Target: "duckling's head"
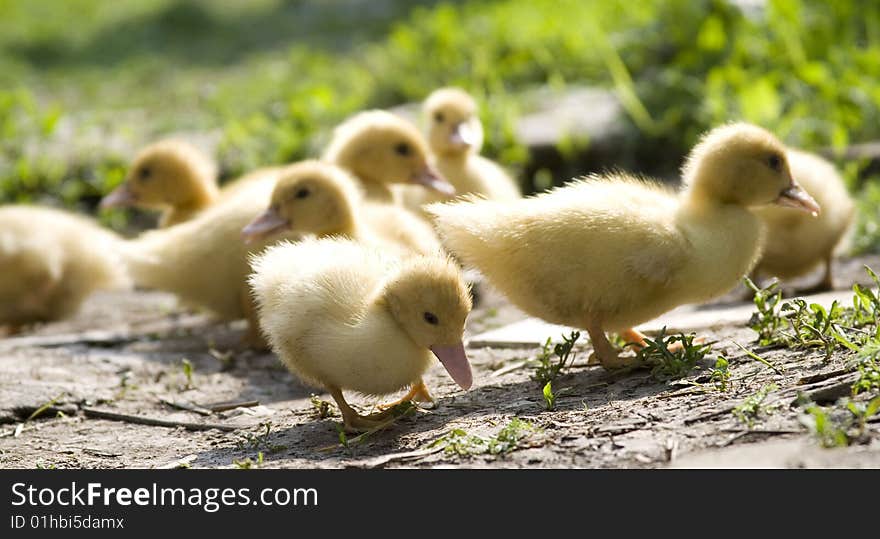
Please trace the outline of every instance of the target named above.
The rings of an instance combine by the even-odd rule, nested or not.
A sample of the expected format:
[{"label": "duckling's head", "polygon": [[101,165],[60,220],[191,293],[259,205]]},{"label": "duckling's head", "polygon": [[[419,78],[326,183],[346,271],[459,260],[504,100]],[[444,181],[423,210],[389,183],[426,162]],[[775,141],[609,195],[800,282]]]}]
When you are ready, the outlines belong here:
[{"label": "duckling's head", "polygon": [[246,243],[287,231],[291,231],[321,235],[351,232],[355,225],[355,208],[360,202],[362,196],[354,179],[342,169],[334,165],[314,160],[308,160],[289,166],[277,181],[272,194],[269,208],[244,228],[242,234]]},{"label": "duckling's head", "polygon": [[766,130],[750,124],[735,123],[716,128],[709,132],[691,152],[683,169],[683,179],[690,193],[694,199],[746,206],[755,206],[773,203],[796,208],[815,214],[819,212],[819,205],[800,186],[791,175],[786,156],[786,148],[776,137]]},{"label": "duckling's head", "polygon": [[452,260],[438,256],[419,256],[406,261],[398,274],[385,286],[385,295],[392,315],[413,341],[419,345],[430,349],[443,365],[452,378],[464,389],[469,389],[472,383],[472,376],[469,363],[462,343],[466,320],[472,306],[470,294],[458,267]]},{"label": "duckling's head", "polygon": [[374,110],[357,114],[336,128],[331,142],[324,154],[324,159],[348,169],[363,181],[385,184],[394,183],[415,183],[451,196],[455,191],[451,184],[428,165],[428,151],[423,138],[416,128],[404,119],[386,111]]},{"label": "duckling's head", "polygon": [[207,205],[216,197],[216,169],[209,159],[197,148],[186,142],[174,139],[169,139],[154,144],[142,150],[135,158],[123,183],[100,201],[102,208],[135,206],[153,208]]},{"label": "duckling's head", "polygon": [[483,129],[477,113],[477,104],[471,96],[459,88],[442,88],[433,92],[426,100],[423,107],[425,116],[428,123],[428,139],[431,150],[438,155],[456,155],[468,152],[478,152],[483,142]]}]

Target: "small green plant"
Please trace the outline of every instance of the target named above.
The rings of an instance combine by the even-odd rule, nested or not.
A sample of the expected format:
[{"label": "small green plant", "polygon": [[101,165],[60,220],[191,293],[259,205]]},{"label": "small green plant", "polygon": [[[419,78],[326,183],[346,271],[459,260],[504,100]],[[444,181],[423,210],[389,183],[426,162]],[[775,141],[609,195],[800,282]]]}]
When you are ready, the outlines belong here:
[{"label": "small green plant", "polygon": [[182,368],[185,378],[186,382],[182,389],[185,390],[189,390],[194,388],[193,381],[193,376],[194,370],[192,362],[188,358],[183,358],[181,362],[182,364]]},{"label": "small green plant", "polygon": [[555,381],[562,372],[573,364],[576,355],[574,349],[575,343],[580,337],[580,333],[576,331],[572,331],[568,336],[562,335],[563,342],[553,345],[551,338],[548,338],[542,348],[541,352],[536,359],[536,363],[533,374],[531,378],[538,383],[539,388],[543,389],[549,383]]},{"label": "small green plant", "polygon": [[310,397],[310,402],[312,406],[313,413],[317,418],[322,419],[337,415],[332,403],[322,399],[313,393]]},{"label": "small green plant", "polygon": [[257,456],[255,461],[248,457],[243,460],[233,460],[233,464],[239,469],[251,469],[259,467],[264,463],[264,456],[263,452],[258,452]]},{"label": "small green plant", "polygon": [[765,403],[767,396],[773,391],[778,389],[778,385],[770,383],[765,385],[755,393],[747,398],[743,403],[733,409],[732,412],[741,422],[746,424],[750,430],[758,418],[763,414],[769,412],[770,408]]},{"label": "small green plant", "polygon": [[758,345],[765,346],[776,344],[776,334],[784,322],[779,315],[779,309],[782,295],[777,282],[773,282],[765,288],[760,288],[747,276],[744,280],[747,287],[754,293],[753,300],[757,311],[752,315],[748,324],[751,329],[758,333]]},{"label": "small green plant", "polygon": [[845,404],[845,410],[833,409],[829,412],[817,405],[812,404],[805,408],[805,413],[800,416],[800,420],[817,438],[820,444],[824,448],[844,447],[864,440],[867,421],[880,410],[880,395],[867,403],[850,401]]},{"label": "small green plant", "polygon": [[649,365],[653,365],[651,372],[653,377],[659,381],[666,381],[681,378],[689,374],[711,349],[713,343],[695,344],[696,334],[686,335],[682,333],[667,336],[665,326],[654,339],[645,337],[646,346],[637,352],[637,359]]},{"label": "small green plant", "polygon": [[471,434],[462,429],[454,429],[445,435],[430,443],[428,447],[434,447],[441,446],[447,455],[467,456],[483,454],[498,455],[503,455],[515,450],[523,439],[534,433],[537,429],[531,422],[517,418],[513,418],[493,437],[486,438]]},{"label": "small green plant", "polygon": [[273,426],[270,421],[261,422],[259,426],[264,430],[262,432],[257,434],[251,433],[245,433],[241,435],[236,443],[236,448],[241,449],[247,448],[254,449],[263,448],[273,450],[273,447],[270,443],[270,436]]},{"label": "small green plant", "polygon": [[721,392],[727,392],[731,383],[731,374],[729,368],[729,361],[724,357],[719,355],[709,375],[709,381],[715,389]]},{"label": "small green plant", "polygon": [[552,387],[552,382],[548,381],[544,387],[542,391],[543,396],[545,404],[547,410],[554,410],[556,401],[556,396],[553,392]]}]

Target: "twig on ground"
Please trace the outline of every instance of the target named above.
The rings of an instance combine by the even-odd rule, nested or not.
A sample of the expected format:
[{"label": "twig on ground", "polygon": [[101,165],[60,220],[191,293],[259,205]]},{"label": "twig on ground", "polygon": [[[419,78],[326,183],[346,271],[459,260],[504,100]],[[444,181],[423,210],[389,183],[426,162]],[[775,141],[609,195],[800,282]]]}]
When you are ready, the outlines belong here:
[{"label": "twig on ground", "polygon": [[144,425],[165,427],[172,428],[182,427],[188,430],[205,430],[216,429],[228,432],[238,430],[239,427],[229,425],[200,423],[195,423],[167,420],[124,414],[91,408],[83,408],[83,412],[86,417],[92,418],[112,420]]}]

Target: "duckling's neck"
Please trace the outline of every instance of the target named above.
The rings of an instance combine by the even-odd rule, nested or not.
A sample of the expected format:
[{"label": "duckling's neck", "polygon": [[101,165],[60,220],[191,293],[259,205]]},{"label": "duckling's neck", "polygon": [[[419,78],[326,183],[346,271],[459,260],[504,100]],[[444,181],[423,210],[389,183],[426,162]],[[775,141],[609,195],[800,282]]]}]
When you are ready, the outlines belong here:
[{"label": "duckling's neck", "polygon": [[676,224],[692,247],[695,257],[682,274],[683,289],[693,292],[694,296],[687,299],[693,303],[723,294],[731,289],[752,269],[760,253],[763,231],[760,220],[750,211],[741,205],[716,201],[709,198],[684,196],[676,218]]},{"label": "duckling's neck", "polygon": [[341,236],[356,241],[363,237],[363,227],[361,226],[358,218],[353,211],[349,211],[345,215],[335,226],[329,228],[317,236],[324,238],[334,236]]},{"label": "duckling's neck", "polygon": [[373,180],[359,176],[364,190],[365,198],[373,201],[384,202],[394,202],[394,197],[393,193],[387,184],[382,182]]}]

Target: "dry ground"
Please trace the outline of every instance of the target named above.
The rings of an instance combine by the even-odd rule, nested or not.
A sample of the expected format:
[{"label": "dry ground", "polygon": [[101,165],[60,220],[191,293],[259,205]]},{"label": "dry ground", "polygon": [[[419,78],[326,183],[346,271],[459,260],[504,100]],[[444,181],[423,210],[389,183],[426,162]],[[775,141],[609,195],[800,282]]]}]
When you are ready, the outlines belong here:
[{"label": "dry ground", "polygon": [[[535,357],[540,347],[470,349],[475,378],[474,389],[462,393],[437,364],[425,378],[438,401],[435,408],[408,414],[384,430],[340,444],[338,417],[319,418],[309,396],[316,391],[295,380],[272,355],[240,349],[241,324],[217,324],[202,316],[176,312],[173,298],[159,293],[133,292],[95,295],[74,320],[42,326],[20,336],[0,340],[0,466],[8,468],[145,468],[178,466],[221,468],[263,455],[263,467],[638,467],[695,466],[880,467],[880,423],[869,423],[865,442],[840,449],[823,449],[798,419],[799,407],[792,405],[800,391],[825,404],[848,394],[851,377],[843,371],[845,355],[840,352],[827,361],[821,351],[760,350],[761,355],[782,370],[781,374],[747,357],[733,342],[753,347],[754,332],[742,326],[726,326],[700,334],[718,343],[701,369],[687,379],[701,384],[719,352],[731,360],[732,387],[724,393],[682,382],[660,383],[647,370],[613,374],[586,364],[588,346],[580,349],[574,367],[553,385],[559,398],[555,410],[547,411],[538,385],[530,378],[534,370],[522,360]],[[490,440],[515,417],[532,423],[516,447],[505,454],[459,454],[443,448],[453,436],[461,442],[472,434]],[[523,318],[497,295],[489,291],[470,319],[469,335]],[[770,382],[777,386],[751,427],[737,418],[731,410]],[[839,275],[842,289],[855,280],[863,281],[862,262],[880,269],[880,258],[843,261]],[[225,400],[248,405],[206,415],[167,404],[206,406]],[[95,411],[173,422],[180,426],[147,425],[95,417]],[[193,364],[190,385],[182,364],[185,358]],[[458,443],[461,453],[486,446]],[[33,419],[25,420],[46,403],[53,404]],[[367,409],[375,402],[354,398],[355,403]],[[209,424],[220,428],[192,430]]]}]

